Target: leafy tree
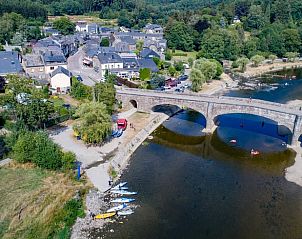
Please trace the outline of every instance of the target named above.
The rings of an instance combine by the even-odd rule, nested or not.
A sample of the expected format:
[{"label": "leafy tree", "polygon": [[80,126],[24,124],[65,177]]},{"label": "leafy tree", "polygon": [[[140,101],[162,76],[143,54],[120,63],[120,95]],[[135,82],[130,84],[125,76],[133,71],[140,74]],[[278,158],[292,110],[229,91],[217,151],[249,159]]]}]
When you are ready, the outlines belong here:
[{"label": "leafy tree", "polygon": [[219,60],[224,59],[224,40],[223,35],[214,31],[215,30],[207,30],[203,37],[201,41],[201,50],[198,57],[204,57],[210,59],[214,59]]},{"label": "leafy tree", "polygon": [[288,52],[299,52],[301,45],[301,39],[299,33],[297,29],[286,29],[282,31],[283,40],[285,44],[285,50]]},{"label": "leafy tree", "polygon": [[15,160],[21,163],[24,163],[31,162],[34,156],[35,151],[36,147],[36,142],[32,139],[34,139],[34,133],[29,131],[26,131],[21,134],[20,133],[12,149],[13,151],[13,155]]},{"label": "leafy tree", "polygon": [[218,79],[219,79],[221,75],[223,72],[223,67],[221,63],[214,59],[210,59],[209,61],[215,63],[216,65],[216,73],[215,78]]},{"label": "leafy tree", "polygon": [[60,17],[60,18],[55,20],[53,23],[53,27],[59,31],[60,31],[61,34],[66,35],[73,34],[75,30],[75,24],[73,22],[72,23],[68,17]]},{"label": "leafy tree", "polygon": [[242,58],[237,59],[236,63],[237,63],[239,67],[241,72],[244,72],[246,69],[247,64],[249,63],[249,59],[245,57],[240,57]]},{"label": "leafy tree", "polygon": [[72,77],[71,94],[73,97],[80,100],[81,99],[91,99],[91,95],[92,91],[91,92],[91,87],[89,87],[85,85],[80,82],[74,77]]},{"label": "leafy tree", "polygon": [[168,25],[166,29],[165,36],[168,42],[168,46],[171,48],[176,48],[185,51],[192,51],[193,49],[193,35],[192,31],[188,28],[184,22],[168,22]]},{"label": "leafy tree", "polygon": [[206,80],[212,81],[211,80],[216,76],[217,70],[217,66],[215,62],[211,62],[211,61],[204,59],[200,59],[202,60],[196,60],[195,63],[194,68],[197,69],[205,76]]},{"label": "leafy tree", "polygon": [[170,51],[167,51],[165,55],[165,60],[170,61],[172,59],[172,55]]},{"label": "leafy tree", "polygon": [[259,64],[263,61],[264,61],[265,58],[263,56],[259,55],[256,55],[252,57],[251,60],[253,63],[253,65],[257,67],[258,65],[259,67]]},{"label": "leafy tree", "polygon": [[287,57],[289,61],[294,62],[296,61],[299,55],[299,53],[295,52],[287,52],[285,55],[286,59]]},{"label": "leafy tree", "polygon": [[185,71],[184,70],[184,65],[182,61],[175,61],[174,63],[174,67],[176,71],[181,72]]},{"label": "leafy tree", "polygon": [[257,54],[258,50],[259,38],[255,37],[251,37],[249,38],[244,42],[243,51],[244,55],[245,55],[250,58],[251,57]]},{"label": "leafy tree", "polygon": [[75,114],[79,118],[76,123],[73,127],[74,131],[78,133],[81,137],[84,142],[92,144],[98,144],[102,143],[111,132],[111,118],[107,111],[106,107],[103,103],[95,102],[90,102],[88,103],[84,103],[80,105]]},{"label": "leafy tree", "polygon": [[153,74],[150,81],[151,88],[154,89],[161,87],[163,87],[165,84],[165,77],[162,75],[157,74]]},{"label": "leafy tree", "polygon": [[109,47],[110,43],[108,38],[106,37],[102,37],[100,45],[102,47]]},{"label": "leafy tree", "polygon": [[106,80],[106,82],[104,82],[96,83],[94,87],[93,92],[95,95],[95,97],[94,97],[97,102],[101,102],[105,104],[108,112],[111,115],[114,109],[115,99],[115,90],[113,82]]},{"label": "leafy tree", "polygon": [[144,69],[140,69],[139,75],[140,73],[140,78],[141,80],[145,80],[150,79],[151,73],[150,69],[148,68],[142,68]]},{"label": "leafy tree", "polygon": [[189,67],[192,68],[194,63],[194,62],[193,58],[189,57],[188,60]]},{"label": "leafy tree", "polygon": [[277,58],[277,56],[273,54],[270,54],[268,58],[271,60],[271,63],[275,63],[274,62]]},{"label": "leafy tree", "polygon": [[250,9],[250,11],[245,22],[245,28],[248,29],[258,29],[262,28],[265,24],[266,23],[264,14],[263,13],[261,5],[252,5]]},{"label": "leafy tree", "polygon": [[171,65],[170,67],[169,65],[168,71],[169,73],[172,77],[176,75],[176,71],[175,67]]},{"label": "leafy tree", "polygon": [[206,82],[206,78],[202,73],[201,71],[195,68],[193,68],[190,73],[190,79],[192,83],[192,89],[194,92],[198,92],[201,88],[203,83]]}]

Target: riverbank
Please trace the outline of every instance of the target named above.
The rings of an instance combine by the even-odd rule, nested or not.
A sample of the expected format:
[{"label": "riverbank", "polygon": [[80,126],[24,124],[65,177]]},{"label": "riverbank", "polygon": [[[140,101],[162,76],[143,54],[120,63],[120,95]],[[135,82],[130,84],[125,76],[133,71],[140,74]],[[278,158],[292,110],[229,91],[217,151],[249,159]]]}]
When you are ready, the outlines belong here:
[{"label": "riverbank", "polygon": [[243,73],[238,73],[241,75],[247,78],[249,77],[253,77],[260,76],[264,74],[271,73],[282,70],[287,69],[302,68],[302,61],[298,61],[300,62],[279,62],[271,64],[263,64],[257,67],[253,67],[252,65],[248,65],[245,72]]},{"label": "riverbank", "polygon": [[295,147],[291,147],[296,153],[295,163],[290,167],[286,169],[285,174],[285,178],[289,181],[294,183],[300,186],[302,186],[302,150],[301,146],[293,146]]},{"label": "riverbank", "polygon": [[218,93],[219,91],[223,91],[224,89],[229,88],[236,86],[237,86],[237,82],[236,82],[228,75],[224,73],[223,73],[220,80],[213,80],[209,83],[204,83],[201,90],[198,93],[202,94],[211,95]]}]

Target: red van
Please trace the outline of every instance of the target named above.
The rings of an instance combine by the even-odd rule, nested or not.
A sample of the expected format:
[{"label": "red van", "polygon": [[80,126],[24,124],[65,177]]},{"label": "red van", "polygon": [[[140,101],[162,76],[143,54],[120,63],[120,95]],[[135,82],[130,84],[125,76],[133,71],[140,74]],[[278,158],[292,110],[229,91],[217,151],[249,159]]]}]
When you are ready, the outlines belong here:
[{"label": "red van", "polygon": [[118,129],[122,129],[123,131],[126,130],[127,126],[127,120],[125,119],[118,119],[117,122]]}]

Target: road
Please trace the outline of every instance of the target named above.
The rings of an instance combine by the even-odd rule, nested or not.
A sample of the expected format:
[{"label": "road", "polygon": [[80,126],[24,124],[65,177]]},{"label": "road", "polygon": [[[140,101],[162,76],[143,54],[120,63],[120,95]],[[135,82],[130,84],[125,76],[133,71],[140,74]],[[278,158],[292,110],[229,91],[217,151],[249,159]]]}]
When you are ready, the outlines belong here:
[{"label": "road", "polygon": [[100,81],[101,77],[100,78],[100,73],[95,72],[95,70],[94,69],[89,67],[83,66],[82,61],[85,55],[85,54],[82,47],[78,49],[78,50],[75,54],[69,57],[67,61],[68,65],[68,70],[72,72],[74,76],[79,75],[81,76],[83,80],[83,84],[90,86],[93,86],[95,83]]}]

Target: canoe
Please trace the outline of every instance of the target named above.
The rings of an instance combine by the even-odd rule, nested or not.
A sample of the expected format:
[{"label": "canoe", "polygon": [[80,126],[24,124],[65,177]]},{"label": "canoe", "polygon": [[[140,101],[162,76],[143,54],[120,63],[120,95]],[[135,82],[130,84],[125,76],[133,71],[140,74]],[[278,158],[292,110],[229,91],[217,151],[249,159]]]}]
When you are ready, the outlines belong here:
[{"label": "canoe", "polygon": [[110,191],[114,194],[127,195],[134,195],[138,193],[136,192],[132,192],[124,190],[112,190]]},{"label": "canoe", "polygon": [[134,213],[134,211],[130,209],[126,209],[128,210],[123,210],[118,212],[119,217],[120,216],[123,216],[130,215]]},{"label": "canoe", "polygon": [[95,217],[95,219],[105,219],[113,216],[116,215],[116,212],[111,212],[111,213],[97,214]]},{"label": "canoe", "polygon": [[123,205],[116,206],[111,208],[107,210],[107,213],[111,212],[115,212],[123,209],[127,207],[127,205],[125,204],[121,204]]},{"label": "canoe", "polygon": [[129,198],[117,198],[112,200],[111,199],[111,203],[129,203],[135,201],[135,199]]},{"label": "canoe", "polygon": [[127,184],[127,182],[123,182],[121,183],[120,183],[112,188],[112,190],[119,190],[120,187],[125,187],[123,186]]}]

